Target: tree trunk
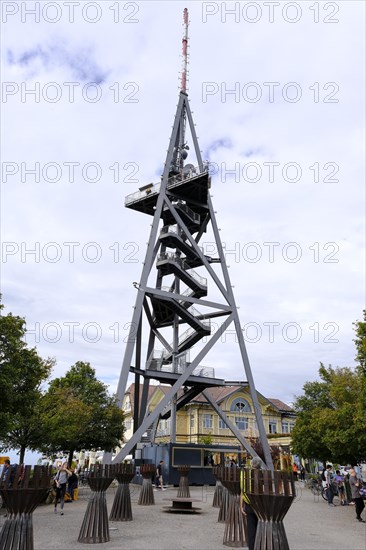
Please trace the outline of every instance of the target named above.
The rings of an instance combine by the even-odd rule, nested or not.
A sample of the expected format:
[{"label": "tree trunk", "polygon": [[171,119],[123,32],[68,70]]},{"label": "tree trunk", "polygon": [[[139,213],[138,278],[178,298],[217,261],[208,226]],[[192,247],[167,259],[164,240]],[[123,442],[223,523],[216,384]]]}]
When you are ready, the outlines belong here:
[{"label": "tree trunk", "polygon": [[23,444],[20,448],[19,459],[19,464],[23,464],[24,463],[24,459],[26,448]]},{"label": "tree trunk", "polygon": [[71,467],[73,458],[74,450],[75,449],[71,449],[69,452],[68,462],[68,466]]}]

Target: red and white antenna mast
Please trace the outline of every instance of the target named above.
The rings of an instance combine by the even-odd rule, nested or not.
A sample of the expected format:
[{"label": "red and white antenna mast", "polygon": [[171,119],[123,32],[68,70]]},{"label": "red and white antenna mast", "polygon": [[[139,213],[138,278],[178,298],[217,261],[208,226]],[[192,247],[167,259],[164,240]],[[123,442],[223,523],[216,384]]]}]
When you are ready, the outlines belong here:
[{"label": "red and white antenna mast", "polygon": [[181,80],[181,91],[186,93],[187,85],[187,77],[188,55],[187,51],[188,49],[188,28],[189,24],[188,15],[188,10],[186,7],[183,12],[184,30],[184,35],[182,39],[182,50],[183,60]]}]

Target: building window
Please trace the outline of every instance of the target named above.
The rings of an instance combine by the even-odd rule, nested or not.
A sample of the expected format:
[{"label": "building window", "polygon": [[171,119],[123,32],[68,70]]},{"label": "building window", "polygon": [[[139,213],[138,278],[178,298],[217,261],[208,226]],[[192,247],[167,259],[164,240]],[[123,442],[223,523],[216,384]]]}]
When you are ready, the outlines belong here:
[{"label": "building window", "polygon": [[204,414],[203,417],[203,428],[212,428],[212,415],[210,414]]},{"label": "building window", "polygon": [[158,436],[161,436],[170,435],[170,419],[166,420],[160,420],[158,425],[157,432],[156,432]]},{"label": "building window", "polygon": [[220,418],[219,419],[219,429],[227,429],[228,427],[224,421]]},{"label": "building window", "polygon": [[289,430],[291,433],[293,429],[295,424],[293,423],[295,422],[290,422],[289,425]]},{"label": "building window", "polygon": [[194,416],[192,413],[190,416],[190,428],[194,428]]},{"label": "building window", "polygon": [[237,398],[232,402],[230,407],[230,411],[235,412],[251,412],[251,410],[249,404],[245,399],[241,398]]},{"label": "building window", "polygon": [[277,432],[277,422],[275,421],[269,421],[269,433],[272,434],[276,434]]},{"label": "building window", "polygon": [[289,423],[287,422],[282,422],[282,433],[289,433]]},{"label": "building window", "polygon": [[235,423],[238,429],[242,431],[247,430],[249,426],[249,423],[248,418],[247,418],[236,416],[235,419]]},{"label": "building window", "polygon": [[125,402],[124,409],[127,410],[131,410],[131,402],[129,397],[127,397]]}]

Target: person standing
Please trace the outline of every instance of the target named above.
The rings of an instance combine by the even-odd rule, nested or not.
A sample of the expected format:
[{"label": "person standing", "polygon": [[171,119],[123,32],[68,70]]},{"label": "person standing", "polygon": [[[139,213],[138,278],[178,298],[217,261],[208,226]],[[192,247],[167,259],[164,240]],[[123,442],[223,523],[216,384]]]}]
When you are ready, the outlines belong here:
[{"label": "person standing", "polygon": [[54,478],[56,485],[56,494],[54,504],[54,513],[57,514],[57,507],[58,501],[60,498],[61,515],[64,515],[63,509],[64,507],[64,499],[66,491],[67,480],[72,473],[68,468],[68,463],[64,462]]},{"label": "person standing", "polygon": [[343,506],[348,504],[346,500],[345,493],[344,477],[345,476],[341,475],[340,470],[336,470],[336,474],[334,477],[334,482],[336,483],[338,491],[338,494],[341,506]]},{"label": "person standing", "polygon": [[359,490],[363,485],[362,480],[358,477],[354,468],[349,471],[350,476],[349,478],[349,482],[351,490],[352,498],[355,503],[356,519],[360,522],[365,523],[365,520],[361,519],[361,515],[365,507],[364,502]]},{"label": "person standing", "polygon": [[74,473],[78,476],[79,476],[81,469],[81,465],[79,461],[80,460],[76,460],[76,465],[74,471]]},{"label": "person standing", "polygon": [[[245,479],[242,474],[241,479],[241,491],[242,493],[240,501],[240,509],[241,513],[245,516],[247,527],[247,542],[249,550],[254,550],[255,546],[256,533],[257,529],[258,522],[258,518],[253,509],[249,503],[249,499],[246,495],[246,488],[244,485],[244,481]],[[251,468],[256,469],[260,469],[264,466],[262,460],[258,457],[254,457],[250,463]]]},{"label": "person standing", "polygon": [[329,507],[330,506],[336,506],[333,502],[334,494],[332,487],[332,465],[328,464],[325,470],[323,470],[322,475],[322,484],[323,486],[326,490],[326,495]]},{"label": "person standing", "polygon": [[292,467],[292,471],[294,476],[294,480],[297,481],[298,479],[298,468],[296,463],[293,463]]},{"label": "person standing", "polygon": [[10,484],[11,466],[11,463],[9,459],[5,459],[3,468],[2,473],[2,478],[4,482],[8,480],[8,484]]},{"label": "person standing", "polygon": [[71,501],[75,500],[74,499],[74,492],[78,485],[78,477],[75,472],[75,470],[71,469],[71,474],[68,479],[68,492],[70,496]]},{"label": "person standing", "polygon": [[304,482],[305,482],[305,477],[306,471],[303,465],[301,465],[300,468],[300,480]]}]

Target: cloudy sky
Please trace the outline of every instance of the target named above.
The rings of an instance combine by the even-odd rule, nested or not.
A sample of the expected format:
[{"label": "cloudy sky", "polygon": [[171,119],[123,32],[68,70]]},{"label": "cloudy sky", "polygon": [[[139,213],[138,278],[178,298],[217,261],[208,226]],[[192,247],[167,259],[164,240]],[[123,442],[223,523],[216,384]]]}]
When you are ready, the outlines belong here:
[{"label": "cloudy sky", "polygon": [[[83,2],[2,2],[2,210],[1,289],[7,312],[27,317],[28,345],[37,346],[40,354],[58,359],[53,375],[60,376],[78,360],[89,361],[112,391],[116,389],[136,293],[132,281],[139,281],[152,219],[124,207],[124,197],[149,182],[160,181],[179,92],[183,8],[188,6],[190,18],[189,97],[203,158],[212,162],[212,196],[256,385],[262,394],[291,402],[306,380],[315,379],[320,362],[337,366],[354,366],[353,322],[361,318],[365,302],[364,241],[365,202],[364,191],[364,2]],[[234,336],[229,334],[206,359],[204,364],[215,368],[216,375],[233,381],[245,379]],[[212,251],[213,236],[208,232],[202,242],[208,254]]]}]

